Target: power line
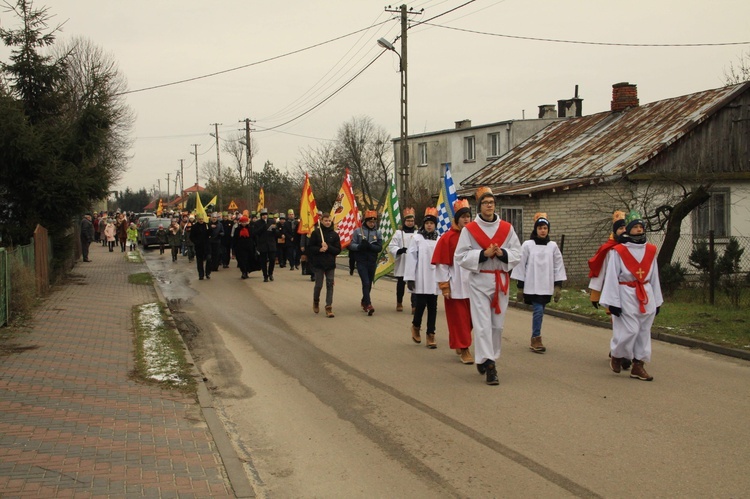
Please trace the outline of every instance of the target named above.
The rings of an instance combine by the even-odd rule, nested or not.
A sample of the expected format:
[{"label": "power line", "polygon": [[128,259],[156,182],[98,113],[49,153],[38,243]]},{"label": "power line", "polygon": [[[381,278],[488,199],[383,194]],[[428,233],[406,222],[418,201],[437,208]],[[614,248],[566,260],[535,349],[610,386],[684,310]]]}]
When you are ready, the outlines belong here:
[{"label": "power line", "polygon": [[483,35],[532,41],[588,45],[609,46],[640,47],[693,47],[716,46],[722,46],[743,45],[750,44],[750,41],[734,42],[702,43],[667,44],[639,43],[596,42],[556,39],[511,35],[473,30],[442,25],[425,21],[417,23],[451,30]]},{"label": "power line", "polygon": [[[239,70],[286,57],[328,44],[372,28],[374,26],[370,26],[312,45],[283,54],[262,60],[232,68],[177,81],[161,84],[134,90],[130,90],[115,94],[115,96],[137,93],[199,80]],[[379,24],[385,24],[391,20],[386,20]]]}]

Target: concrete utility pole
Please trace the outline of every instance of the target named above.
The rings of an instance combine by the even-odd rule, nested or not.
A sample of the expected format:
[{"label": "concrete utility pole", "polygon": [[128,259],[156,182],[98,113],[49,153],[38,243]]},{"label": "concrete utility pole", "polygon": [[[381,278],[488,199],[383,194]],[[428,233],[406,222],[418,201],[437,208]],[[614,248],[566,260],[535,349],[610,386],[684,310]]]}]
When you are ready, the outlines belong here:
[{"label": "concrete utility pole", "polygon": [[217,123],[212,124],[215,128],[215,134],[214,134],[216,142],[217,166],[218,195],[217,199],[217,203],[215,207],[216,211],[221,212],[222,200],[222,181],[221,176],[220,153],[220,148],[219,139],[218,126],[223,124]]},{"label": "concrete utility pole", "polygon": [[185,206],[184,193],[184,172],[183,165],[184,159],[179,159],[180,163],[180,189],[182,201],[181,203],[182,205],[183,210]]},{"label": "concrete utility pole", "polygon": [[195,155],[196,167],[196,186],[198,185],[199,181],[198,157],[198,149],[197,149],[200,144],[191,144],[194,148],[195,152],[194,153],[190,153]]},{"label": "concrete utility pole", "polygon": [[408,131],[408,85],[407,70],[408,66],[407,51],[407,42],[408,14],[419,14],[423,13],[424,9],[416,12],[412,10],[408,11],[406,4],[402,4],[398,10],[386,8],[385,12],[399,12],[401,19],[401,53],[396,52],[392,44],[377,42],[382,46],[397,53],[400,58],[401,88],[400,111],[400,153],[399,174],[401,177],[401,192],[399,196],[400,204],[404,207],[409,206],[409,177],[410,173],[409,162]]},{"label": "concrete utility pole", "polygon": [[248,175],[247,179],[248,183],[248,193],[247,197],[248,203],[248,210],[252,212],[254,207],[253,200],[252,180],[253,176],[251,142],[250,131],[251,133],[250,123],[254,121],[248,118],[239,121],[245,123],[246,157],[246,166],[248,170]]},{"label": "concrete utility pole", "polygon": [[166,201],[167,199],[167,204],[169,203],[170,193],[170,173],[168,172],[166,173],[167,177],[166,176],[167,184],[167,196]]}]

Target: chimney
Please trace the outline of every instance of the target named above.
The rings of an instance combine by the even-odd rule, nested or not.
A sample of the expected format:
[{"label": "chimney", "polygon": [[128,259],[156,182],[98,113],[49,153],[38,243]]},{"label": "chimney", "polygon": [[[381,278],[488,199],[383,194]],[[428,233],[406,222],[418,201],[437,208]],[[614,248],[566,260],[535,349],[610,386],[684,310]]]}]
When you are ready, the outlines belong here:
[{"label": "chimney", "polygon": [[617,112],[622,111],[628,108],[640,106],[637,94],[637,85],[626,82],[622,82],[613,85],[611,107],[611,112]]},{"label": "chimney", "polygon": [[463,119],[465,120],[457,121],[455,123],[455,129],[461,129],[470,128],[471,126],[471,120],[467,119]]},{"label": "chimney", "polygon": [[582,117],[582,103],[583,99],[578,96],[578,84],[575,87],[575,93],[573,98],[564,100],[558,100],[558,112],[557,116],[561,118],[566,117]]},{"label": "chimney", "polygon": [[539,111],[538,118],[541,119],[550,118],[554,118],[558,116],[556,110],[555,105],[539,105]]}]

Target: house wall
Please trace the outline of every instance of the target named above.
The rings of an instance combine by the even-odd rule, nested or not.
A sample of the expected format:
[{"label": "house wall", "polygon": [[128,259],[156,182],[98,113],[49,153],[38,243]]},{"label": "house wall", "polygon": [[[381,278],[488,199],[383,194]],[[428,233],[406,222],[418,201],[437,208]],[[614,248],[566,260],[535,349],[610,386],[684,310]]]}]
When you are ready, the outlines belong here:
[{"label": "house wall", "polygon": [[[462,180],[473,174],[489,162],[504,154],[559,118],[543,118],[545,119],[512,120],[486,125],[475,126],[408,136],[410,173],[414,178],[418,176],[439,181],[443,175],[443,164],[451,163],[451,174],[457,187]],[[475,142],[475,161],[464,161],[464,137],[474,136]],[[490,157],[489,135],[499,133],[499,155]],[[397,173],[400,166],[400,139],[393,139],[394,155]],[[419,165],[419,146],[423,142],[427,148],[427,165]],[[400,190],[401,178],[397,175],[396,182]]]}]

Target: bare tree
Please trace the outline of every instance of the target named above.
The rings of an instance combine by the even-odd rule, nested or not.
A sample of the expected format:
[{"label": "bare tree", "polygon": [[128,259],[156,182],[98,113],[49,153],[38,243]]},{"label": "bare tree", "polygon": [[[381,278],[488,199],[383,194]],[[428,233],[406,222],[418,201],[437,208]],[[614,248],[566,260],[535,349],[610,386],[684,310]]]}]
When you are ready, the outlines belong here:
[{"label": "bare tree", "polygon": [[116,180],[127,169],[128,152],[132,144],[130,134],[135,122],[135,114],[127,104],[123,94],[127,89],[127,80],[120,71],[114,57],[88,39],[81,37],[76,37],[68,41],[55,46],[53,52],[57,58],[63,60],[66,73],[61,85],[62,93],[67,100],[63,111],[71,122],[92,106],[104,114],[110,125],[107,129],[107,139],[96,160],[106,166],[110,170],[112,180]]},{"label": "bare tree", "polygon": [[316,203],[319,209],[326,211],[330,210],[343,180],[344,169],[336,163],[335,145],[330,142],[321,143],[316,147],[310,147],[300,150],[301,159],[297,161],[295,168],[297,174],[301,177],[308,173],[311,186],[316,199]]},{"label": "bare tree", "polygon": [[[240,185],[244,187],[249,184],[250,169],[247,163],[247,158],[246,137],[243,131],[237,131],[226,139],[223,145],[222,150],[231,156],[234,172],[236,172]],[[256,139],[251,136],[251,146],[250,150],[251,160],[256,156],[260,148]]]},{"label": "bare tree", "polygon": [[750,51],[748,51],[743,54],[739,54],[737,64],[735,67],[734,63],[730,62],[729,67],[724,69],[724,78],[726,86],[742,83],[750,80]]}]

